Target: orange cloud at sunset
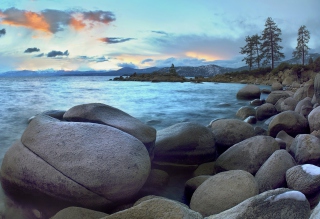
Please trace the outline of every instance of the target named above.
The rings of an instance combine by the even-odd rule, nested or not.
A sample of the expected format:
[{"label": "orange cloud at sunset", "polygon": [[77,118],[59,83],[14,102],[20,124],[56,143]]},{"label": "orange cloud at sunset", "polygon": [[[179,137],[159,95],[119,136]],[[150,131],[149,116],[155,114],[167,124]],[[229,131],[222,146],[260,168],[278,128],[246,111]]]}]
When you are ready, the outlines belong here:
[{"label": "orange cloud at sunset", "polygon": [[82,20],[74,18],[71,18],[70,23],[71,26],[76,30],[81,30],[85,28],[86,26],[86,25]]},{"label": "orange cloud at sunset", "polygon": [[203,59],[205,59],[207,61],[212,61],[221,59],[223,58],[218,56],[205,54],[189,51],[191,52],[186,52],[185,55],[192,58]]}]

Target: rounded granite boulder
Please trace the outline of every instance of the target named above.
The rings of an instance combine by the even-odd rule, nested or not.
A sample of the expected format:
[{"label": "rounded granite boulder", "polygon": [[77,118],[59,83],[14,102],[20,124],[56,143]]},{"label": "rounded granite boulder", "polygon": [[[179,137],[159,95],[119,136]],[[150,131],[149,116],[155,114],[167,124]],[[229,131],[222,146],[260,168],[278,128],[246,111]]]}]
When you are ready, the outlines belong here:
[{"label": "rounded granite boulder", "polygon": [[236,97],[239,99],[243,99],[252,100],[258,98],[260,98],[261,93],[260,88],[256,85],[246,85],[246,86],[240,89],[237,93]]},{"label": "rounded granite boulder", "polygon": [[274,105],[269,103],[266,103],[262,105],[257,107],[256,112],[256,116],[257,120],[261,121],[262,120],[269,118],[277,114],[277,111]]},{"label": "rounded granite boulder", "polygon": [[110,126],[92,123],[76,122],[65,122],[43,115],[39,115],[32,120],[24,132],[20,141],[13,145],[5,155],[1,168],[1,179],[6,188],[14,185],[28,191],[42,193],[52,197],[64,200],[74,204],[90,208],[94,208],[100,206],[110,206],[114,204],[130,198],[138,192],[146,181],[149,175],[151,164],[149,154],[143,143],[136,138],[120,130]]},{"label": "rounded granite boulder", "polygon": [[214,137],[210,129],[202,125],[196,123],[188,122],[182,122],[184,123],[179,123],[161,130],[157,132],[157,137],[156,144],[154,152],[154,163],[162,163],[183,164],[190,165],[199,164],[215,160],[216,150],[215,144]]},{"label": "rounded granite boulder", "polygon": [[270,103],[274,105],[275,105],[278,100],[282,98],[286,99],[286,98],[290,97],[289,93],[285,91],[272,91],[268,96],[266,100],[266,103]]},{"label": "rounded granite boulder", "polygon": [[320,130],[320,106],[319,106],[315,108],[310,112],[310,113],[307,118],[308,118],[309,125],[310,129],[310,132],[317,131],[315,130]]}]

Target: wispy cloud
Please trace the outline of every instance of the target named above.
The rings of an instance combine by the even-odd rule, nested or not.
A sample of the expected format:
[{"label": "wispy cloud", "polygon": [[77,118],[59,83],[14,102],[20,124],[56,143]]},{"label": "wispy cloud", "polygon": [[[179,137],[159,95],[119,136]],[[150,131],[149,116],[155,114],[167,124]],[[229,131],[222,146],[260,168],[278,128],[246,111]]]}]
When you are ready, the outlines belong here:
[{"label": "wispy cloud", "polygon": [[129,63],[120,63],[119,62],[118,67],[127,68],[137,68],[137,66],[131,62]]},{"label": "wispy cloud", "polygon": [[63,31],[66,27],[71,26],[76,30],[80,30],[86,27],[92,27],[96,23],[108,24],[115,20],[115,16],[112,12],[108,11],[66,11],[47,9],[40,12],[36,12],[24,10],[22,10],[15,8],[10,8],[5,10],[0,10],[0,18],[2,19],[1,23],[5,25],[20,26],[32,29],[49,33],[55,33],[59,31]]},{"label": "wispy cloud", "polygon": [[113,44],[126,42],[132,40],[136,39],[134,38],[128,38],[112,37],[106,37],[104,38],[103,38],[98,39],[102,42],[104,42],[108,44]]},{"label": "wispy cloud", "polygon": [[168,35],[168,33],[164,31],[152,31],[150,32],[155,33],[163,35]]},{"label": "wispy cloud", "polygon": [[106,62],[110,60],[108,59],[103,56],[98,56],[100,57],[95,56],[91,57],[85,56],[79,56],[78,58],[82,60],[84,60],[90,62],[95,62],[97,63]]},{"label": "wispy cloud", "polygon": [[65,52],[57,51],[54,50],[50,52],[47,54],[47,57],[51,57],[64,56],[69,56],[69,53],[67,49]]},{"label": "wispy cloud", "polygon": [[143,64],[154,61],[153,59],[147,58],[149,59],[145,59],[141,61],[141,64]]},{"label": "wispy cloud", "polygon": [[44,53],[42,53],[40,54],[33,57],[43,57],[44,55]]},{"label": "wispy cloud", "polygon": [[30,53],[35,52],[39,52],[40,50],[40,49],[35,47],[33,48],[29,48],[24,51],[24,53]]},{"label": "wispy cloud", "polygon": [[1,29],[0,32],[0,37],[6,34],[6,30],[5,29]]}]

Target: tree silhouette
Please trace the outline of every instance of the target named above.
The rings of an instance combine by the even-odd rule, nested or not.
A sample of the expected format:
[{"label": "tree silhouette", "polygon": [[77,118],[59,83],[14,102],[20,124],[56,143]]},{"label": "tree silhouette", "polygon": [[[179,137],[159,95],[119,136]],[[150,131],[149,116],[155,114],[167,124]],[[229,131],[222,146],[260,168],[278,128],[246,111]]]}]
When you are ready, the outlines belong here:
[{"label": "tree silhouette", "polygon": [[302,58],[302,64],[303,66],[305,62],[305,58],[308,53],[309,46],[308,48],[307,43],[309,42],[310,36],[310,32],[307,30],[305,25],[304,25],[300,27],[298,31],[297,46],[295,51],[293,51],[293,57],[298,59]]},{"label": "tree silhouette", "polygon": [[281,33],[281,29],[277,27],[276,23],[271,19],[273,18],[268,17],[265,24],[265,28],[263,32],[262,33],[262,39],[261,37],[262,42],[261,46],[262,52],[262,56],[264,59],[264,65],[270,64],[271,61],[271,67],[273,70],[274,66],[274,62],[277,61],[281,60],[281,58],[284,58],[284,54],[279,51],[283,48],[283,47],[278,44],[283,40],[280,37]]},{"label": "tree silhouette", "polygon": [[176,68],[175,70],[174,64],[172,64],[169,70],[169,73],[172,75],[176,75],[177,73],[176,72]]}]

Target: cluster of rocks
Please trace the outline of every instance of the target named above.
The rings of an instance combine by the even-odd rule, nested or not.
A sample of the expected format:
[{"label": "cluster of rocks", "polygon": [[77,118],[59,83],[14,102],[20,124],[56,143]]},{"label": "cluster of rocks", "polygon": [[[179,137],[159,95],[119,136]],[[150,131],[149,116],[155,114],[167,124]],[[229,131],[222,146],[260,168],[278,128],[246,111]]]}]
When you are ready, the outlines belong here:
[{"label": "cluster of rocks", "polygon": [[[239,109],[237,114],[241,119],[219,119],[211,122],[207,127],[200,124],[189,122],[179,123],[158,131],[120,110],[107,105],[94,103],[76,106],[66,111],[53,111],[45,112],[32,118],[21,138],[6,153],[1,168],[1,181],[4,189],[10,194],[17,188],[21,191],[45,195],[68,203],[69,207],[58,212],[51,218],[94,218],[98,219],[125,218],[205,218],[209,219],[238,218],[320,218],[320,133],[320,74],[313,83],[309,82],[295,92],[280,90],[281,86],[275,85],[265,101],[260,99],[261,91],[256,85],[247,85],[237,93],[237,98],[252,100],[249,106]],[[167,187],[172,169],[186,169],[190,176],[185,182],[184,191],[187,200],[183,203],[159,196],[161,190]],[[252,126],[254,122],[269,119],[268,130]]]}]

